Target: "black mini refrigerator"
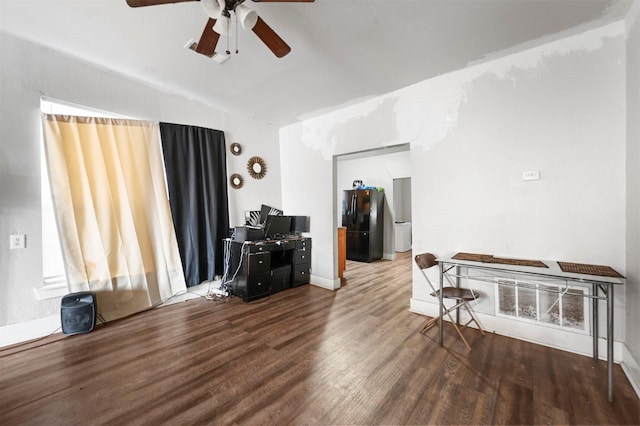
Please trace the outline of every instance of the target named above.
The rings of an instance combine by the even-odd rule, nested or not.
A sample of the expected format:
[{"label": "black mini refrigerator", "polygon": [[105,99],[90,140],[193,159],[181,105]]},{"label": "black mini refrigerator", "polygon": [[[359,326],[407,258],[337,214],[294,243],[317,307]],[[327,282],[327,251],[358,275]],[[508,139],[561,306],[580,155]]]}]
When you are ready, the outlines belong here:
[{"label": "black mini refrigerator", "polygon": [[355,261],[368,262],[382,258],[383,252],[384,197],[384,192],[380,191],[367,189],[368,190],[345,190],[343,195],[342,218],[342,226],[346,227],[346,259]]}]

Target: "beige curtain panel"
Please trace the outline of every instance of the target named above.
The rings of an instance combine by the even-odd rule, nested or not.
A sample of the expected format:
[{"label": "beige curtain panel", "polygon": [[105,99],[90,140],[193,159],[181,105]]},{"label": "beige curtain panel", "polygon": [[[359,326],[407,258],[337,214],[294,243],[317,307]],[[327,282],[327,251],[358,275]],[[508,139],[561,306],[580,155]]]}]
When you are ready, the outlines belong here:
[{"label": "beige curtain panel", "polygon": [[158,304],[176,294],[187,291],[167,196],[158,124],[144,121],[53,115],[44,114],[43,119],[46,151],[53,201],[69,287],[70,291],[96,291],[98,311],[107,321],[136,313]]}]

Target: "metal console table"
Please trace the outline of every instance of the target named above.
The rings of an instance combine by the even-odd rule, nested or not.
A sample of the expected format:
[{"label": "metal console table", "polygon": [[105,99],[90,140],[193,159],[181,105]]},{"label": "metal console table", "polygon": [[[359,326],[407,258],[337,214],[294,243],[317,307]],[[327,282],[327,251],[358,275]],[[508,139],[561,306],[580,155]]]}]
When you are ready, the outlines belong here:
[{"label": "metal console table", "polygon": [[[532,283],[531,279],[556,280],[591,288],[591,294],[585,293],[583,297],[591,298],[593,311],[592,320],[593,350],[593,359],[598,360],[598,300],[605,300],[607,309],[607,331],[606,335],[607,347],[607,379],[608,385],[607,394],[609,402],[613,402],[613,366],[614,312],[614,286],[624,284],[624,277],[608,266],[593,265],[551,261],[500,258],[490,255],[470,253],[455,253],[436,259],[439,263],[439,286],[442,290],[445,276],[450,276],[456,278],[456,285],[459,285],[461,278],[484,281],[498,282],[478,276],[469,275],[469,271],[476,270],[497,277],[511,276],[519,278],[512,279],[513,285],[518,286]],[[440,309],[439,334],[439,344],[443,345],[443,320],[442,309]],[[440,290],[439,303],[441,307],[443,303],[442,292]]]}]

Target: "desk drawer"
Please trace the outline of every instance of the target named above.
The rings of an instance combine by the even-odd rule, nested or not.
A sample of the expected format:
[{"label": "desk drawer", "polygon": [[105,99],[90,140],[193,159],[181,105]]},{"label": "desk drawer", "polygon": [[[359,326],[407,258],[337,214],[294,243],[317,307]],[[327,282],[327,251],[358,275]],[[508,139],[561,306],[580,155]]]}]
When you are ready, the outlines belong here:
[{"label": "desk drawer", "polygon": [[292,286],[297,286],[310,283],[310,268],[308,264],[299,264],[294,266],[292,272]]},{"label": "desk drawer", "polygon": [[268,252],[264,252],[262,253],[256,253],[247,255],[247,274],[251,275],[259,273],[268,272],[270,269],[270,264],[271,254]]},{"label": "desk drawer", "polygon": [[310,250],[300,249],[298,249],[294,251],[293,256],[293,264],[299,264],[310,263],[311,254]]},{"label": "desk drawer", "polygon": [[268,271],[266,272],[252,275],[247,278],[246,299],[249,301],[257,299],[268,295],[271,293],[270,278],[270,272]]},{"label": "desk drawer", "polygon": [[305,249],[310,250],[311,248],[311,239],[309,238],[302,238],[304,239],[297,240],[296,243],[296,248],[299,249]]},{"label": "desk drawer", "polygon": [[256,243],[252,244],[247,244],[245,248],[244,247],[245,252],[251,253],[255,253],[268,252],[271,250],[274,245],[275,244],[267,243],[261,243],[257,244]]}]

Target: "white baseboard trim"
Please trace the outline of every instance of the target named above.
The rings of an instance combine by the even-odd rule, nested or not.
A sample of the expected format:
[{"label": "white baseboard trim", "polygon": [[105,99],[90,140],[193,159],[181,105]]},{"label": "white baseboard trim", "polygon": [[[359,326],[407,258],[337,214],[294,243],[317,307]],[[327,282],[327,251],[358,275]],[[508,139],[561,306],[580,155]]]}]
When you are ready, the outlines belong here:
[{"label": "white baseboard trim", "polygon": [[621,363],[621,367],[639,398],[640,398],[640,364],[631,354],[626,345],[623,345],[623,358]]},{"label": "white baseboard trim", "polygon": [[44,337],[61,332],[61,320],[60,315],[54,315],[41,318],[20,323],[7,325],[0,327],[0,347],[8,346],[38,338]]},{"label": "white baseboard trim", "polygon": [[333,291],[339,289],[341,286],[341,282],[340,278],[334,279],[329,279],[319,276],[312,274],[310,280],[310,284],[318,287]]},{"label": "white baseboard trim", "polygon": [[[8,325],[0,327],[0,347],[12,345],[62,332],[61,319],[60,314],[57,314],[37,319],[15,324]],[[209,283],[207,282],[195,287],[190,287],[187,292],[178,293],[164,302],[160,307],[200,297],[206,294],[209,289]],[[65,294],[69,292],[65,290]]]},{"label": "white baseboard trim", "polygon": [[[541,326],[480,313],[477,313],[478,319],[485,331],[491,332],[505,336],[577,354],[591,357],[593,345],[592,336]],[[411,298],[409,311],[432,317],[438,315],[438,308],[437,304]],[[623,343],[614,341],[614,363],[620,363],[623,359]],[[606,359],[607,350],[606,345],[606,339],[601,337],[598,341],[598,354],[600,359]],[[461,310],[461,319],[465,318],[465,314]]]}]

